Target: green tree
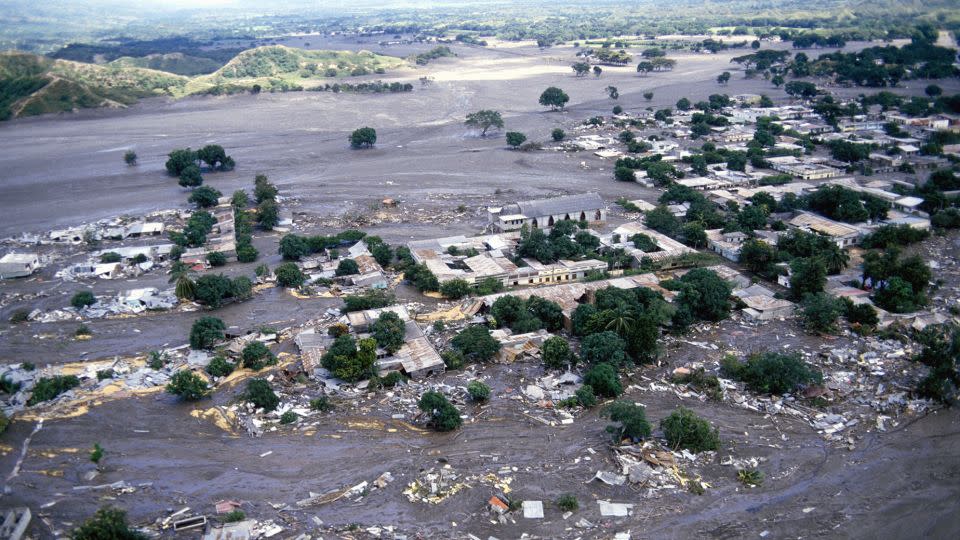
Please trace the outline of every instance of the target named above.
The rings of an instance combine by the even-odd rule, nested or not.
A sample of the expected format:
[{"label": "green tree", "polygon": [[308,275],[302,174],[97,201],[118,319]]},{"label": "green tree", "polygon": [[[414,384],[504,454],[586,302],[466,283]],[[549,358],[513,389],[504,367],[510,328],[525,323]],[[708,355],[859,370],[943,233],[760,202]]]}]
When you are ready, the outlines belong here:
[{"label": "green tree", "polygon": [[357,263],[353,259],[345,258],[346,259],[341,259],[335,271],[335,276],[343,276],[354,275],[359,274],[359,267]]},{"label": "green tree", "polygon": [[590,65],[585,62],[576,62],[571,66],[577,77],[585,75],[590,72]]},{"label": "green tree", "polygon": [[801,300],[808,294],[815,294],[822,291],[826,284],[827,269],[822,259],[814,257],[806,258],[801,257],[795,259],[791,264],[790,289],[790,297],[795,300]]},{"label": "green tree", "polygon": [[820,292],[813,294],[807,294],[804,298],[802,304],[802,316],[804,324],[808,329],[820,333],[832,333],[836,331],[836,323],[839,317],[844,312],[844,304],[838,299],[836,299],[824,292]]},{"label": "green tree", "polygon": [[186,168],[197,165],[198,158],[196,153],[190,148],[174,150],[168,155],[168,159],[165,164],[165,168],[170,176],[179,177]]},{"label": "green tree", "polygon": [[385,311],[380,314],[378,318],[371,326],[371,334],[379,346],[386,350],[391,354],[395,353],[403,346],[405,339],[405,324],[397,314],[391,311]]},{"label": "green tree", "polygon": [[[644,92],[643,95],[644,99],[648,101],[652,100],[654,94],[655,93],[647,91],[649,92]],[[639,65],[638,67],[638,72],[639,70]]]},{"label": "green tree", "polygon": [[724,71],[717,78],[717,82],[722,85],[726,85],[729,81],[732,75],[728,72]]},{"label": "green tree", "polygon": [[682,96],[676,103],[676,107],[678,110],[685,111],[689,110],[691,107],[691,103],[688,98]]},{"label": "green tree", "polygon": [[193,323],[190,334],[190,344],[193,349],[211,349],[215,345],[224,339],[226,326],[221,319],[214,317],[206,316],[198,319]]},{"label": "green tree", "polygon": [[124,154],[123,158],[125,163],[129,166],[133,166],[137,164],[138,157],[135,151],[131,150],[127,150]]},{"label": "green tree", "polygon": [[628,167],[622,166],[617,166],[614,170],[614,179],[621,182],[635,182],[636,180],[634,170]]},{"label": "green tree", "polygon": [[205,369],[208,374],[215,377],[223,377],[228,375],[233,372],[236,367],[235,365],[222,356],[218,355],[212,359]]},{"label": "green tree", "polygon": [[166,386],[166,392],[177,396],[181,399],[187,401],[196,401],[208,396],[210,392],[206,382],[198,375],[188,370],[180,370],[171,377],[170,381]]},{"label": "green tree", "polygon": [[504,126],[504,122],[499,111],[491,110],[482,110],[467,114],[465,124],[469,127],[481,130],[481,137],[485,136],[487,132],[490,128],[502,129]]},{"label": "green tree", "polygon": [[551,136],[553,140],[558,142],[564,139],[566,135],[563,129],[559,128],[554,128],[551,133]]},{"label": "green tree", "polygon": [[616,397],[623,393],[622,386],[616,371],[613,367],[605,363],[600,363],[595,365],[586,372],[583,380],[585,385],[589,385],[597,395],[608,397]]},{"label": "green tree", "polygon": [[702,249],[707,247],[707,235],[702,225],[699,223],[686,223],[681,230],[682,241],[687,245],[696,249]]},{"label": "green tree", "polygon": [[692,411],[683,407],[679,407],[666,418],[661,421],[660,425],[669,446],[674,449],[686,449],[695,453],[719,449],[720,443],[718,430],[710,426],[709,422],[699,417]]},{"label": "green tree", "polygon": [[774,248],[767,243],[756,239],[747,239],[741,246],[739,257],[739,262],[748,270],[754,273],[764,275],[768,274],[772,271],[777,258]]},{"label": "green tree", "polygon": [[730,296],[732,292],[732,286],[717,275],[714,271],[703,268],[695,268],[685,274],[670,286],[675,286],[679,292],[674,302],[678,307],[678,315],[683,311],[698,319],[709,321],[718,321],[727,317],[730,310]]},{"label": "green tree", "polygon": [[669,236],[675,236],[681,227],[680,222],[666,206],[661,205],[645,213],[645,224],[648,228]]},{"label": "green tree", "polygon": [[556,87],[548,87],[541,95],[539,99],[539,104],[543,106],[548,106],[553,110],[562,110],[569,100],[569,96],[562,90]]},{"label": "green tree", "polygon": [[450,299],[459,299],[469,295],[471,291],[471,287],[469,283],[462,279],[454,279],[444,282],[440,287],[440,291],[443,296]]},{"label": "green tree", "polygon": [[637,442],[650,436],[652,431],[651,427],[646,418],[644,408],[628,401],[616,401],[605,409],[603,414],[619,424],[607,426],[606,431],[612,434],[615,445],[620,443],[624,439],[629,439],[633,442]]},{"label": "green tree", "polygon": [[459,412],[447,399],[443,394],[435,391],[428,391],[423,394],[418,402],[418,408],[425,413],[430,415],[429,425],[438,431],[442,432],[455,430],[462,425],[462,420]]},{"label": "green tree", "polygon": [[370,148],[376,143],[377,139],[376,131],[372,128],[368,127],[362,127],[352,132],[348,139],[352,148]]},{"label": "green tree", "polygon": [[136,530],[130,528],[124,511],[109,507],[105,507],[98,510],[93,517],[84,522],[80,527],[73,531],[72,538],[76,540],[147,540],[148,536]]},{"label": "green tree", "polygon": [[214,251],[207,254],[206,258],[208,263],[213,267],[220,267],[226,265],[227,261],[226,257],[223,253]]},{"label": "green tree", "polygon": [[554,369],[565,369],[570,365],[574,358],[568,343],[565,339],[559,336],[552,336],[545,340],[541,346],[541,354],[544,364],[548,367]]},{"label": "green tree", "polygon": [[731,356],[725,357],[721,362],[721,370],[726,376],[744,382],[749,389],[755,392],[781,395],[794,392],[798,389],[810,383],[819,383],[822,377],[819,373],[809,368],[803,361],[798,353],[790,353],[765,352],[750,354],[744,363]]},{"label": "green tree", "polygon": [[465,358],[472,362],[487,361],[493,358],[500,349],[500,343],[490,335],[489,329],[485,326],[481,325],[470,325],[451,340],[451,345],[463,354]]},{"label": "green tree", "polygon": [[277,359],[267,346],[263,343],[258,341],[252,341],[243,348],[241,355],[243,362],[243,366],[254,371],[258,371],[269,365],[276,364]]},{"label": "green tree", "polygon": [[248,380],[242,399],[251,403],[258,409],[263,409],[268,412],[276,409],[280,402],[279,398],[275,393],[267,380],[259,378]]},{"label": "green tree", "polygon": [[527,140],[526,136],[522,133],[518,132],[506,132],[506,140],[507,144],[514,148],[516,148],[523,144]]},{"label": "green tree", "polygon": [[310,254],[311,250],[310,245],[307,239],[301,236],[294,234],[286,234],[280,239],[278,252],[282,255],[284,260],[292,261],[296,261]]},{"label": "green tree", "polygon": [[280,265],[275,269],[275,273],[277,282],[281,287],[295,288],[301,286],[306,281],[306,277],[297,265],[291,261]]},{"label": "green tree", "polygon": [[179,179],[179,185],[186,187],[198,187],[204,182],[199,168],[196,164],[191,164],[184,168],[180,173],[178,177]]},{"label": "green tree", "polygon": [[615,332],[607,330],[587,336],[582,342],[580,349],[580,361],[588,365],[592,365],[604,363],[616,368],[623,366],[627,361],[626,349],[628,344]]}]

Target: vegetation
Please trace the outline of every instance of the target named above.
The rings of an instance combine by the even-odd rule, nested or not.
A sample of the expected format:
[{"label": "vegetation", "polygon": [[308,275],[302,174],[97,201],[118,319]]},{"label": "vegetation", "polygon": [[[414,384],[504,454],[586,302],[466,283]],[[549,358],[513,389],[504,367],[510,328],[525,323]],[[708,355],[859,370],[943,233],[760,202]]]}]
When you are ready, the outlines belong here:
[{"label": "vegetation", "polygon": [[486,401],[490,398],[491,391],[490,387],[480,381],[470,381],[467,387],[467,390],[472,400],[480,402]]},{"label": "vegetation", "polygon": [[378,319],[372,324],[370,329],[372,336],[376,341],[378,346],[384,349],[391,354],[395,353],[403,346],[405,339],[405,324],[396,313],[389,311],[385,311],[379,315]]},{"label": "vegetation", "polygon": [[686,449],[695,453],[719,449],[720,443],[718,430],[710,426],[709,422],[699,417],[692,411],[683,407],[679,407],[666,418],[661,421],[660,425],[669,446],[674,449]]},{"label": "vegetation", "polygon": [[562,90],[556,87],[548,87],[541,95],[539,98],[539,104],[543,106],[547,106],[551,108],[551,110],[563,110],[566,104],[569,100],[569,96]]},{"label": "vegetation", "polygon": [[31,396],[27,402],[27,406],[33,406],[43,402],[51,400],[73,388],[79,386],[80,382],[76,376],[72,375],[59,375],[51,377],[43,377],[38,380],[33,388]]},{"label": "vegetation", "polygon": [[109,507],[105,507],[98,510],[93,517],[84,522],[81,526],[74,530],[72,536],[73,540],[147,540],[148,536],[136,530],[130,528],[124,511]]},{"label": "vegetation", "polygon": [[206,316],[198,319],[193,323],[190,334],[190,344],[193,349],[210,349],[225,338],[225,332],[226,326],[221,319],[213,317]]},{"label": "vegetation", "polygon": [[425,413],[430,415],[429,425],[438,431],[444,432],[454,430],[458,428],[462,425],[462,420],[459,412],[447,399],[443,394],[435,391],[428,391],[423,394],[418,402],[418,408]]},{"label": "vegetation", "polygon": [[368,338],[357,341],[352,335],[346,334],[336,338],[330,348],[324,354],[321,359],[322,365],[336,377],[347,382],[355,382],[370,377],[375,374],[375,367],[377,343],[375,339]]},{"label": "vegetation", "polygon": [[607,426],[606,431],[611,434],[615,443],[619,443],[626,438],[634,443],[650,436],[652,431],[651,427],[645,416],[645,408],[628,401],[617,401],[606,408],[603,414],[619,424]]},{"label": "vegetation", "polygon": [[579,510],[579,504],[575,495],[571,494],[564,494],[557,499],[555,504],[557,505],[558,509],[564,512],[573,512]]},{"label": "vegetation", "polygon": [[523,333],[535,331],[542,328],[552,332],[560,330],[562,326],[562,308],[557,304],[537,296],[531,296],[525,299],[514,296],[502,296],[495,301],[491,307],[491,312],[497,323],[498,327],[508,327],[515,333]]},{"label": "vegetation", "polygon": [[772,352],[750,354],[745,362],[741,362],[734,357],[730,356],[725,357],[721,363],[721,369],[726,376],[744,382],[749,389],[756,392],[780,395],[793,392],[807,384],[818,383],[823,379],[820,373],[811,369],[803,362],[798,354],[785,354]]},{"label": "vegetation", "polygon": [[923,330],[918,337],[918,341],[924,347],[912,360],[925,364],[929,369],[929,373],[918,385],[917,392],[922,396],[948,404],[956,403],[960,383],[960,328],[953,324],[948,325],[934,325]]},{"label": "vegetation", "polygon": [[557,336],[552,336],[545,340],[541,346],[541,356],[544,363],[547,367],[554,369],[566,369],[575,358],[573,355],[568,343],[563,337]]},{"label": "vegetation", "polygon": [[522,133],[518,132],[507,132],[505,135],[507,144],[515,149],[521,146],[527,139],[526,135]]},{"label": "vegetation", "polygon": [[79,310],[95,304],[98,301],[91,291],[81,291],[76,293],[75,293],[71,299],[71,305],[75,308]]},{"label": "vegetation", "polygon": [[819,333],[832,333],[836,331],[836,322],[841,314],[845,311],[845,306],[843,302],[824,292],[820,292],[815,294],[807,294],[802,303],[802,317],[804,325],[810,330]]},{"label": "vegetation", "polygon": [[491,110],[480,110],[480,111],[469,113],[466,117],[465,125],[469,127],[481,130],[481,137],[485,136],[490,128],[501,129],[504,127],[504,122],[499,111]]},{"label": "vegetation", "polygon": [[288,410],[281,415],[280,420],[280,424],[285,425],[294,423],[298,420],[299,416],[292,410]]},{"label": "vegetation", "polygon": [[198,375],[188,370],[181,370],[174,374],[170,381],[166,386],[166,391],[186,401],[196,401],[208,396],[210,392],[206,382]]},{"label": "vegetation", "polygon": [[291,262],[290,262],[280,264],[274,271],[278,285],[284,287],[295,288],[300,286],[306,281],[306,277],[297,265]]},{"label": "vegetation", "polygon": [[274,392],[269,382],[264,379],[257,378],[249,380],[243,395],[243,399],[251,403],[258,409],[263,409],[268,412],[276,409],[280,402],[279,398]]},{"label": "vegetation", "polygon": [[393,304],[396,299],[392,293],[385,291],[374,289],[363,293],[347,296],[343,299],[345,304],[342,309],[345,313],[350,312],[385,307]]},{"label": "vegetation", "polygon": [[451,346],[464,356],[463,357],[471,362],[480,362],[487,361],[493,358],[501,347],[499,342],[491,336],[489,330],[484,325],[471,325],[464,329],[451,340]]},{"label": "vegetation", "polygon": [[241,356],[244,367],[251,370],[258,371],[269,365],[274,365],[277,361],[275,356],[264,343],[257,341],[252,341],[245,346],[242,351]]},{"label": "vegetation", "polygon": [[595,394],[606,397],[616,397],[623,393],[622,386],[616,371],[610,364],[604,363],[598,363],[592,367],[585,373],[583,381],[585,385],[589,385]]},{"label": "vegetation", "polygon": [[229,361],[224,357],[218,355],[212,359],[205,369],[208,374],[215,377],[223,377],[228,375],[233,372],[236,367],[233,363]]}]

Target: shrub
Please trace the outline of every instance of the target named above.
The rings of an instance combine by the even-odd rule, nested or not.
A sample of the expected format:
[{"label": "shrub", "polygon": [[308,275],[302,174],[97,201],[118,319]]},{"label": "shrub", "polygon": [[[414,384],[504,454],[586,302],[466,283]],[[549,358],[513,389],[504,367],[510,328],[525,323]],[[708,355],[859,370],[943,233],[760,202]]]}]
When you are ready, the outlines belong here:
[{"label": "shrub", "polygon": [[812,331],[820,333],[831,333],[836,331],[836,322],[839,317],[844,311],[844,305],[842,301],[834,298],[827,293],[821,292],[819,293],[806,295],[802,303],[802,316],[805,327]]},{"label": "shrub", "polygon": [[162,369],[166,363],[166,355],[161,351],[151,351],[148,356],[147,364],[151,369],[158,370]]},{"label": "shrub", "polygon": [[440,289],[441,294],[445,297],[454,300],[462,298],[470,294],[471,290],[470,284],[464,280],[460,279],[452,279],[441,284]]},{"label": "shrub", "polygon": [[866,303],[860,304],[855,304],[851,301],[847,299],[844,303],[844,316],[850,323],[864,325],[862,326],[873,327],[879,323],[879,319],[876,311],[871,305]]},{"label": "shrub", "polygon": [[379,308],[391,305],[395,302],[396,298],[391,292],[375,289],[363,293],[350,295],[344,298],[344,306],[341,310],[346,313],[348,312]]},{"label": "shrub", "polygon": [[645,416],[645,408],[626,401],[616,401],[604,410],[604,415],[610,418],[613,422],[618,422],[619,426],[613,425],[607,426],[606,430],[612,434],[614,442],[618,443],[627,437],[632,441],[637,441],[650,436],[652,429]]},{"label": "shrub", "polygon": [[781,394],[793,392],[798,388],[809,383],[819,383],[822,378],[821,374],[808,368],[797,353],[791,354],[784,354],[772,352],[750,354],[745,363],[739,362],[735,357],[727,356],[721,362],[721,369],[726,375],[743,382],[753,391],[761,393]]},{"label": "shrub", "polygon": [[266,345],[258,341],[253,341],[245,346],[241,354],[244,367],[255,371],[259,371],[268,365],[272,365],[276,363],[276,358]]},{"label": "shrub", "polygon": [[125,511],[108,507],[104,507],[97,511],[94,516],[83,523],[80,527],[73,531],[72,539],[77,540],[103,540],[107,539],[118,540],[148,540],[146,535],[130,528],[127,522]]},{"label": "shrub", "polygon": [[357,263],[352,259],[341,259],[335,271],[335,276],[340,276],[355,275],[359,273],[359,267]]},{"label": "shrub", "polygon": [[100,263],[117,263],[122,261],[122,257],[119,253],[113,252],[107,252],[100,255]]},{"label": "shrub", "polygon": [[92,463],[98,464],[102,459],[104,454],[104,450],[99,443],[95,443],[93,448],[90,453],[89,458]]},{"label": "shrub", "polygon": [[298,420],[298,415],[292,411],[286,411],[281,415],[280,419],[280,423],[285,425],[294,423]]},{"label": "shrub", "polygon": [[764,479],[763,473],[757,469],[753,468],[741,469],[737,471],[737,479],[746,486],[753,487],[760,486]]},{"label": "shrub", "polygon": [[79,310],[91,305],[95,304],[97,300],[91,291],[80,291],[73,295],[71,301],[71,305],[75,308]]},{"label": "shrub", "polygon": [[96,372],[96,376],[99,381],[106,379],[112,379],[114,376],[114,371],[111,369],[107,369],[103,370],[99,370]]},{"label": "shrub", "polygon": [[442,352],[441,356],[444,361],[446,368],[450,370],[461,369],[466,363],[463,355],[459,350],[453,349],[449,349]]},{"label": "shrub", "polygon": [[674,449],[685,448],[695,453],[703,451],[718,450],[720,443],[718,430],[710,426],[709,422],[699,417],[692,410],[680,407],[661,421],[660,425],[669,446]]},{"label": "shrub", "polygon": [[237,258],[238,262],[244,263],[255,262],[259,255],[258,250],[253,246],[250,243],[237,246]]},{"label": "shrub", "polygon": [[383,377],[379,381],[379,385],[384,388],[392,388],[396,386],[405,380],[404,376],[398,371],[394,371],[389,373]]},{"label": "shrub", "polygon": [[171,394],[175,395],[186,401],[194,401],[199,400],[205,397],[210,393],[206,383],[201,377],[190,371],[186,370],[182,370],[173,375],[166,387],[166,391]]},{"label": "shrub", "polygon": [[247,401],[251,403],[257,408],[261,408],[267,411],[274,411],[280,402],[279,398],[273,391],[269,382],[264,379],[251,379],[247,384],[243,397]]},{"label": "shrub", "polygon": [[317,398],[311,399],[309,403],[311,410],[322,412],[328,412],[334,409],[334,405],[332,404],[327,396],[321,396]]},{"label": "shrub", "polygon": [[447,399],[443,394],[435,391],[428,391],[423,394],[418,402],[418,408],[422,411],[431,415],[428,424],[438,431],[451,431],[458,428],[462,425],[462,420],[458,411]]},{"label": "shrub", "polygon": [[74,335],[78,337],[85,336],[91,336],[92,332],[90,328],[83,324],[82,324],[75,330]]},{"label": "shrub", "polygon": [[589,365],[593,365],[602,363],[607,364],[615,368],[622,366],[626,361],[626,343],[620,336],[613,332],[609,331],[605,331],[587,336],[582,342],[580,350],[580,357],[581,361]]},{"label": "shrub", "polygon": [[26,309],[16,309],[12,314],[9,320],[10,324],[18,324],[29,321],[29,311]]},{"label": "shrub", "polygon": [[600,363],[593,366],[584,376],[584,384],[591,386],[594,392],[599,395],[607,397],[615,397],[620,395],[623,390],[616,371],[613,367],[606,363]]},{"label": "shrub", "polygon": [[556,504],[559,509],[564,512],[570,512],[577,511],[579,507],[578,501],[574,494],[566,494],[561,496],[557,499]]},{"label": "shrub", "polygon": [[220,318],[206,316],[200,318],[193,323],[190,334],[190,344],[193,349],[210,349],[217,343],[224,339],[226,326]]},{"label": "shrub", "polygon": [[719,380],[715,375],[709,374],[708,375],[702,367],[693,370],[688,374],[676,376],[673,377],[673,382],[680,384],[685,384],[698,391],[706,393],[709,398],[716,400],[721,400],[723,395],[722,389]]},{"label": "shrub", "polygon": [[206,258],[208,263],[213,267],[218,267],[226,265],[227,261],[226,257],[223,253],[219,252],[209,252]]},{"label": "shrub", "polygon": [[563,129],[559,128],[554,128],[551,133],[551,136],[553,140],[558,142],[564,139],[566,135]]},{"label": "shrub", "polygon": [[223,520],[226,523],[230,523],[242,521],[246,518],[245,514],[242,510],[236,509],[231,511],[224,515]]},{"label": "shrub", "polygon": [[479,381],[472,381],[467,385],[467,390],[472,400],[477,401],[486,401],[490,398],[491,391],[490,387]]},{"label": "shrub", "polygon": [[222,356],[215,356],[206,367],[206,372],[212,376],[217,377],[223,377],[228,375],[233,372],[236,366],[232,363]]},{"label": "shrub", "polygon": [[61,394],[81,384],[79,380],[75,375],[59,375],[51,377],[43,377],[38,380],[33,389],[32,394],[27,403],[29,407],[55,398]]}]

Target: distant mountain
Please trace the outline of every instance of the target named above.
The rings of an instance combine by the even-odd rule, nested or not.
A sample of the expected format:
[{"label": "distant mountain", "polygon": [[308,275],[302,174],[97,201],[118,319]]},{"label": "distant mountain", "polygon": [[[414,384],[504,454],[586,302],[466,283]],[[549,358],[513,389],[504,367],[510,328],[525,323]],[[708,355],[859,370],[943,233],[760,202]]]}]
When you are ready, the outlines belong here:
[{"label": "distant mountain", "polygon": [[168,95],[173,96],[181,93],[189,80],[185,77],[150,69],[95,65],[62,60],[53,60],[42,56],[18,52],[0,53],[0,119],[67,111],[82,108],[128,105],[143,97]]}]

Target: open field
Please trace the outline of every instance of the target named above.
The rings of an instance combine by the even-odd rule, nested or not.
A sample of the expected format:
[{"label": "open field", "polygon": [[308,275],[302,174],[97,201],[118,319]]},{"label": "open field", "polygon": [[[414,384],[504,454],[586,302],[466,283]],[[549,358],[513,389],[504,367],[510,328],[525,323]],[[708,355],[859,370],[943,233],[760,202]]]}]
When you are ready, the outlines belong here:
[{"label": "open field", "polygon": [[[84,454],[97,441],[110,451],[105,470],[93,483],[153,483],[109,502],[127,508],[133,523],[147,523],[185,505],[206,510],[220,498],[248,501],[247,516],[277,517],[273,506],[392,473],[398,480],[356,504],[345,500],[293,513],[301,524],[315,516],[329,526],[392,525],[421,538],[518,537],[525,532],[543,538],[607,538],[629,529],[634,538],[951,538],[960,531],[955,502],[960,494],[960,419],[952,408],[905,422],[883,434],[872,432],[856,439],[853,450],[826,442],[804,422],[784,416],[765,416],[725,404],[679,398],[675,393],[640,389],[689,359],[715,361],[726,347],[747,351],[766,346],[816,349],[822,340],[802,333],[794,321],[750,328],[729,320],[690,339],[720,346],[715,352],[679,340],[671,344],[660,365],[637,371],[626,398],[646,405],[649,418],[658,420],[682,402],[719,426],[725,447],[702,471],[717,482],[700,497],[681,489],[656,495],[589,481],[596,471],[613,469],[605,420],[588,411],[572,425],[549,427],[530,419],[522,402],[508,398],[543,371],[539,365],[492,366],[481,370],[500,399],[464,410],[472,418],[460,433],[422,433],[394,420],[374,402],[355,416],[326,415],[310,433],[267,434],[259,440],[220,429],[195,410],[230,405],[240,390],[239,384],[194,407],[161,393],[105,402],[74,418],[48,420],[33,437],[21,472],[9,480],[0,507],[25,503],[49,516],[52,528],[35,519],[36,536],[50,539],[89,516],[109,492],[73,492],[91,466]],[[299,220],[369,212],[370,204],[390,196],[421,219],[363,228],[391,243],[436,236],[478,232],[484,224],[483,207],[539,196],[597,191],[609,202],[619,197],[655,199],[656,191],[612,180],[612,162],[587,153],[509,152],[500,133],[482,139],[462,126],[467,113],[481,109],[501,110],[508,131],[523,131],[531,140],[546,141],[552,128],[571,130],[584,119],[622,105],[626,111],[670,107],[684,95],[695,102],[712,94],[764,93],[779,102],[788,96],[763,79],[747,80],[729,58],[746,53],[740,49],[715,55],[680,53],[675,71],[639,76],[630,68],[606,68],[600,78],[572,75],[573,48],[538,49],[528,43],[494,48],[453,47],[458,56],[374,78],[415,83],[411,93],[366,95],[307,92],[146,100],[127,109],[85,110],[75,114],[13,120],[0,125],[0,237],[79,224],[117,215],[186,206],[187,192],[163,172],[167,152],[176,148],[221,144],[237,162],[236,170],[207,175],[206,182],[225,194],[252,187],[254,174],[266,173]],[[90,322],[95,338],[84,343],[67,339],[75,323],[5,325],[0,334],[0,364],[29,358],[39,364],[128,356],[183,342],[197,313]],[[401,492],[420,470],[441,465],[442,459],[461,472],[479,475],[513,465],[513,489],[523,498],[544,500],[546,521],[518,519],[516,525],[492,525],[484,507],[489,491],[476,486],[437,506],[408,502]],[[299,324],[338,304],[332,300],[299,300],[277,289],[216,312],[232,327]],[[764,457],[768,479],[761,489],[745,489],[718,459]],[[310,43],[310,48],[349,48],[398,57],[430,49],[426,46],[376,47],[375,42],[349,43],[304,36],[283,41]],[[0,471],[11,471],[35,422],[15,421],[2,440]],[[60,306],[79,285],[33,281],[4,286],[7,291],[52,293],[40,305]],[[635,515],[614,525],[597,512],[597,499],[634,502]],[[547,86],[561,86],[572,98],[565,112],[547,112],[536,101]],[[378,140],[374,150],[350,150],[346,134],[360,126],[376,127]],[[566,521],[550,501],[565,492],[576,493],[582,510]],[[277,265],[276,234],[256,234],[262,262]],[[431,221],[432,215],[466,204],[464,219],[452,224]],[[960,257],[960,238],[937,239],[947,257]],[[899,93],[922,94],[926,81],[908,81]],[[136,150],[140,165],[128,168],[121,159],[126,149]],[[136,286],[160,286],[168,276],[143,278]],[[940,81],[945,93],[960,92],[960,81]],[[581,517],[600,526],[587,531],[573,527]],[[714,79],[724,70],[734,74],[723,88]],[[463,372],[443,377],[450,384],[465,384]],[[620,88],[617,102],[605,97],[608,84]],[[252,273],[252,264],[228,267],[231,273]],[[97,292],[119,287],[114,283],[97,283]],[[4,321],[15,305],[0,309]],[[309,233],[333,233],[315,226]],[[841,336],[830,347],[846,345]],[[866,89],[841,89],[855,95]]]}]

